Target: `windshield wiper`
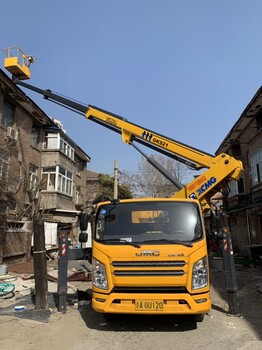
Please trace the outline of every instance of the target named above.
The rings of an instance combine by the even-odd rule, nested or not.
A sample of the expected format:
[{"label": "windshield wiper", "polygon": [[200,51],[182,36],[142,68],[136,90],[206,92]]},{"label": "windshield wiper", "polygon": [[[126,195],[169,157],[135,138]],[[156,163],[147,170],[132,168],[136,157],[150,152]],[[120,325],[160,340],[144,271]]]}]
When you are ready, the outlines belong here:
[{"label": "windshield wiper", "polygon": [[193,244],[189,242],[185,242],[177,240],[159,239],[157,240],[148,240],[143,242],[143,243],[154,242],[152,243],[157,242],[167,242],[172,244],[183,245],[188,247],[192,247],[193,245]]},{"label": "windshield wiper", "polygon": [[114,238],[116,239],[109,239],[103,240],[99,240],[99,242],[106,243],[115,242],[124,244],[129,245],[130,245],[136,248],[140,248],[141,244],[140,246],[138,243],[130,242],[122,238],[123,239],[119,238]]}]

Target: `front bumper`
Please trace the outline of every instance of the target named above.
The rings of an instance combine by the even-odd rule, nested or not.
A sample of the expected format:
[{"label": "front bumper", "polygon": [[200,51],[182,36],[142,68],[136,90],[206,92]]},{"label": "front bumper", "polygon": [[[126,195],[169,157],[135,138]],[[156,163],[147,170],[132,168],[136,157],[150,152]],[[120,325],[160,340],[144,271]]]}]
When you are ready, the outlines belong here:
[{"label": "front bumper", "polygon": [[[210,312],[211,307],[210,292],[191,295],[187,293],[171,294],[135,294],[113,293],[109,295],[93,292],[92,302],[92,306],[95,311],[105,313],[114,313],[137,314],[198,314]],[[164,305],[163,311],[150,311],[152,310],[140,311],[136,311],[135,300],[159,300],[163,301]]]}]

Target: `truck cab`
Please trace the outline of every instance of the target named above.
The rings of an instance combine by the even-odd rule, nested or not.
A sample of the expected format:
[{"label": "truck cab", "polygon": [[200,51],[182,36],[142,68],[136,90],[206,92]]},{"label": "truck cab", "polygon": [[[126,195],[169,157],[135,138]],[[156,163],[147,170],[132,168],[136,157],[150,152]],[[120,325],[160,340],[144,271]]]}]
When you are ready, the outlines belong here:
[{"label": "truck cab", "polygon": [[205,232],[200,207],[198,201],[187,199],[181,200],[168,198],[125,200],[117,202],[105,202],[98,205],[95,217],[93,237],[93,290],[92,305],[95,311],[106,313],[153,314],[193,314],[201,316],[210,310],[211,304],[210,297],[208,263]]}]

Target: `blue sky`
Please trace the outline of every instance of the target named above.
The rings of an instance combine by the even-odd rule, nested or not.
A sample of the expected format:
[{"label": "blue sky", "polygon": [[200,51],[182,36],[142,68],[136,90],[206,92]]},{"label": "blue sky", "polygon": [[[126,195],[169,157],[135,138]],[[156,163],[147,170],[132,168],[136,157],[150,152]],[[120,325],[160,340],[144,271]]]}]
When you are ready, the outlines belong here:
[{"label": "blue sky", "polygon": [[[207,152],[214,153],[261,84],[262,62],[262,50],[260,40],[262,4],[261,0],[212,0],[95,0],[65,0],[61,1],[49,0],[42,1],[34,0],[1,0],[1,48],[19,46],[26,54],[36,56],[37,60],[32,66],[30,83],[44,89],[48,88],[87,104],[94,105],[125,117],[130,121]],[[68,134],[92,159],[88,169],[113,175],[114,159],[118,160],[119,169],[135,173],[142,157],[131,147],[123,143],[120,136],[65,109],[45,100],[40,96],[28,90],[24,90],[48,115],[62,122]],[[2,69],[5,55],[1,50]],[[148,154],[152,153],[150,149],[144,149]]]}]

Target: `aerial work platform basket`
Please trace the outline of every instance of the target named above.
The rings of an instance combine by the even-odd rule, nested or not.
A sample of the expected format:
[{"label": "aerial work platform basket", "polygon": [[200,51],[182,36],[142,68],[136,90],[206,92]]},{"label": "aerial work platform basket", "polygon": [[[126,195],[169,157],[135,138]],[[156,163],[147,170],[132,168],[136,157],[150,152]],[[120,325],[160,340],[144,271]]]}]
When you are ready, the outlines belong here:
[{"label": "aerial work platform basket", "polygon": [[17,79],[22,80],[30,79],[30,71],[29,67],[35,60],[36,59],[32,56],[25,55],[22,50],[18,47],[11,47],[9,48],[3,49],[7,56],[4,61],[4,68],[5,68],[11,73],[13,77]]}]

